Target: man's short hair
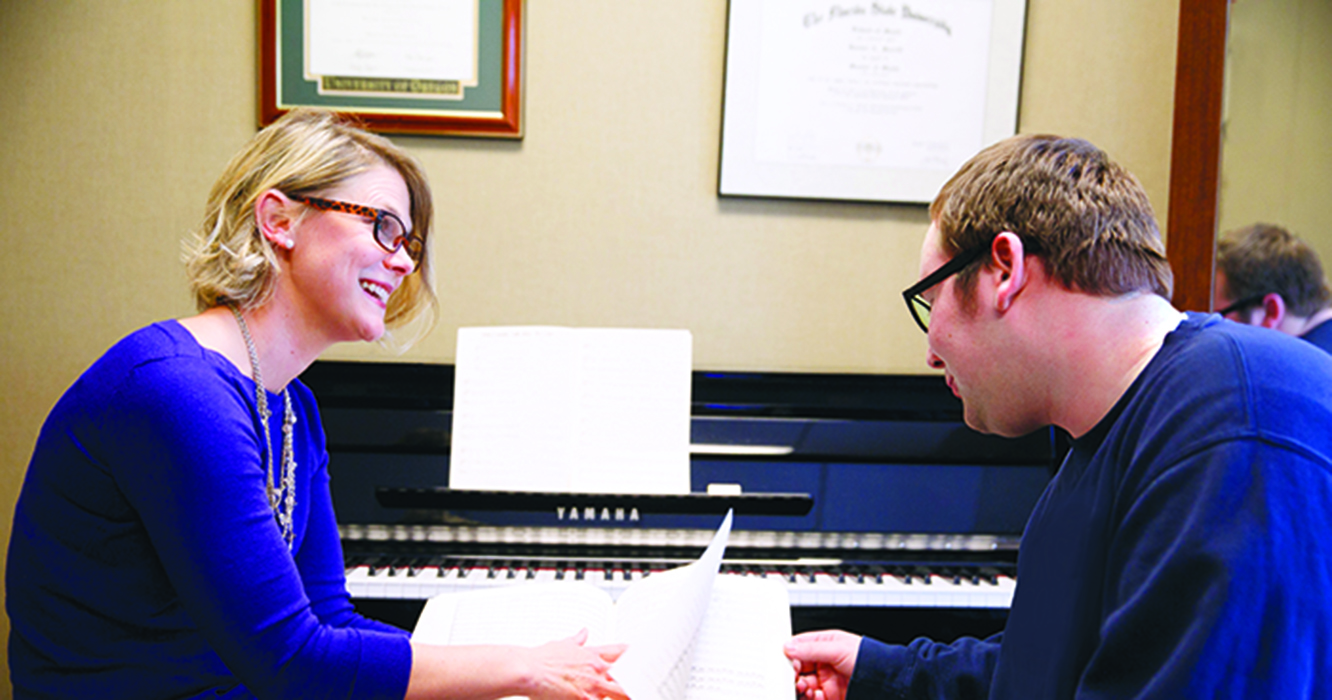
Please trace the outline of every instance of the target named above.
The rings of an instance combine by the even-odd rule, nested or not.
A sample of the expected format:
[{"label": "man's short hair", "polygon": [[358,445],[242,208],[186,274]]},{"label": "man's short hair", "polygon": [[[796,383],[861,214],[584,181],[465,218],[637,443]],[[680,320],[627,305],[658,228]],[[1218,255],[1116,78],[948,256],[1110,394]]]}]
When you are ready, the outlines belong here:
[{"label": "man's short hair", "polygon": [[1258,223],[1226,233],[1217,245],[1217,269],[1225,275],[1228,295],[1233,300],[1248,299],[1271,293],[1280,294],[1290,312],[1296,316],[1307,317],[1328,306],[1332,299],[1318,255],[1308,244],[1284,228],[1272,224]]},{"label": "man's short hair", "polygon": [[[950,256],[973,246],[988,244],[1002,231],[1017,233],[1032,252],[1039,256],[1050,277],[1067,289],[1100,296],[1119,296],[1143,291],[1171,299],[1173,279],[1152,207],[1145,192],[1134,176],[1088,141],[1045,135],[1018,135],[986,148],[965,164],[943,187],[929,209],[931,218],[940,231],[944,252]],[[958,287],[965,299],[970,299],[979,266],[972,266],[959,274]]]}]

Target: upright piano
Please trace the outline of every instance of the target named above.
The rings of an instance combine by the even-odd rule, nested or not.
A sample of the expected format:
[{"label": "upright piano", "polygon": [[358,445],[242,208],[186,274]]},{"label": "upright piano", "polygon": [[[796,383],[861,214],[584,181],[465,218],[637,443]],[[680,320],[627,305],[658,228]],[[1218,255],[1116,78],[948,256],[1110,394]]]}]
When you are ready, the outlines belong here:
[{"label": "upright piano", "polygon": [[691,495],[670,497],[462,492],[447,488],[454,371],[452,365],[318,361],[302,377],[318,398],[328,441],[332,489],[353,601],[363,614],[411,629],[426,599],[438,593],[569,578],[587,580],[615,594],[634,580],[693,560],[702,552],[728,507],[737,513],[722,569],[726,575],[769,577],[784,582],[791,597],[793,630],[837,627],[899,643],[924,634],[939,639],[987,635],[1002,628],[1015,584],[1016,553],[1026,518],[1062,457],[1062,439],[1051,429],[1013,440],[981,435],[964,426],[960,403],[938,376],[694,371],[691,393]]}]

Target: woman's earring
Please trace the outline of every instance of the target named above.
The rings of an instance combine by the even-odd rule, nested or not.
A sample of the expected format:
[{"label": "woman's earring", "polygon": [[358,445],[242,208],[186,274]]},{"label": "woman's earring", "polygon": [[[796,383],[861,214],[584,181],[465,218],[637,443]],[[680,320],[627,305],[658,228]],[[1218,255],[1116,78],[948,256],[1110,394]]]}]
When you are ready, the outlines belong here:
[{"label": "woman's earring", "polygon": [[284,238],[281,243],[283,247],[289,250],[293,249],[295,244],[294,239],[290,238]]}]

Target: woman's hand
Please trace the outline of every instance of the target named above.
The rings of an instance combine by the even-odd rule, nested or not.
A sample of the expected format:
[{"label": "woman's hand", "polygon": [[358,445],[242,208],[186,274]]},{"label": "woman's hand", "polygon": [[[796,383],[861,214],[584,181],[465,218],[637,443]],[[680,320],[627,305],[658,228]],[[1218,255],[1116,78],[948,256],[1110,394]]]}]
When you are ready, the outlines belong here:
[{"label": "woman's hand", "polygon": [[499,645],[480,645],[440,646],[413,642],[413,659],[407,694],[408,700],[489,700],[512,696],[524,696],[537,700],[628,700],[624,691],[609,675],[610,666],[624,651],[625,645],[583,646],[588,636],[585,628],[572,637],[535,647]]},{"label": "woman's hand", "polygon": [[861,637],[839,630],[800,633],[787,642],[784,649],[786,654],[792,661],[797,674],[796,685],[797,693],[806,700],[844,700],[855,665]]},{"label": "woman's hand", "polygon": [[524,694],[534,700],[600,700],[607,697],[616,700],[628,700],[623,690],[608,674],[611,665],[624,651],[625,645],[610,645],[594,647],[583,646],[589,634],[585,628],[572,637],[525,650],[531,670],[524,680]]}]

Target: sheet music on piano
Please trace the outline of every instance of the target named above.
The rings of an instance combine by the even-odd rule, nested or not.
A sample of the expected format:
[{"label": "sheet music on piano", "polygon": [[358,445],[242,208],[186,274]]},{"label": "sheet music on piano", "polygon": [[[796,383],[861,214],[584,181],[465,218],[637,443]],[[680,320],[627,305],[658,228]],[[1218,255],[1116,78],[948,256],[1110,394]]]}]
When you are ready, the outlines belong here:
[{"label": "sheet music on piano", "polygon": [[460,328],[458,334],[449,487],[455,489],[568,493],[682,494],[690,491],[689,451],[692,338],[688,330],[511,326]]}]

